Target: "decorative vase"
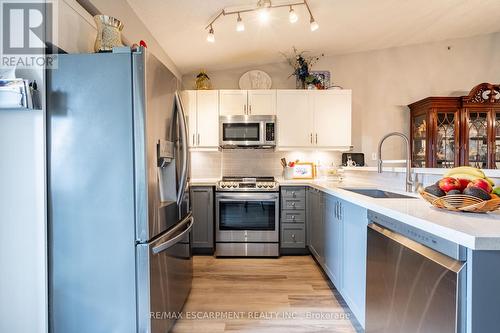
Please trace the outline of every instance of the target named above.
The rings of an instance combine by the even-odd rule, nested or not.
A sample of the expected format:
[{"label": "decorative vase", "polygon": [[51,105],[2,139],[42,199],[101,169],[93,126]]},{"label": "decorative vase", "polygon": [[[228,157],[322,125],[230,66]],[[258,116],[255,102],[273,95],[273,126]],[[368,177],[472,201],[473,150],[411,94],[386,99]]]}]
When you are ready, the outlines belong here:
[{"label": "decorative vase", "polygon": [[305,81],[300,79],[301,78],[296,77],[296,89],[304,89],[306,88]]},{"label": "decorative vase", "polygon": [[206,71],[202,71],[197,75],[196,80],[196,89],[199,90],[207,90],[211,89],[211,83],[210,79],[206,73],[204,72]]},{"label": "decorative vase", "polygon": [[95,15],[94,17],[97,27],[97,33],[96,40],[94,46],[94,52],[111,52],[114,47],[119,47],[123,46],[121,38],[121,32],[123,28],[123,23],[119,20],[110,16],[104,15]]}]

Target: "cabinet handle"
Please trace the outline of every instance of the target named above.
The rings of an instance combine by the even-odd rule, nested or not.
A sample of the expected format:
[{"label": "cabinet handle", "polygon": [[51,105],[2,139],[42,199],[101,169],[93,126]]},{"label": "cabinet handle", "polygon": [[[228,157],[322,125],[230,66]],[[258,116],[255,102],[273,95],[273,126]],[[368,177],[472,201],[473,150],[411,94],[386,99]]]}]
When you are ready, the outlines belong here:
[{"label": "cabinet handle", "polygon": [[291,205],[293,207],[295,207],[295,202],[292,202]]},{"label": "cabinet handle", "polygon": [[315,137],[315,142],[317,145],[318,141],[318,135],[316,132]]},{"label": "cabinet handle", "polygon": [[192,144],[195,145],[195,134],[193,134]]},{"label": "cabinet handle", "polygon": [[335,202],[335,207],[334,214],[335,218],[338,218],[338,202]]},{"label": "cabinet handle", "polygon": [[246,105],[244,105],[244,113],[246,116],[247,112]]},{"label": "cabinet handle", "polygon": [[291,218],[293,220],[295,220],[295,215],[292,215]]},{"label": "cabinet handle", "polygon": [[198,134],[198,142],[197,142],[199,146],[200,144],[200,134]]},{"label": "cabinet handle", "polygon": [[339,222],[342,222],[343,215],[342,212],[342,204],[343,203],[339,202]]},{"label": "cabinet handle", "polygon": [[252,109],[250,104],[248,107],[249,112],[248,110],[249,115],[250,114],[251,114]]},{"label": "cabinet handle", "polygon": [[295,196],[295,192],[293,190],[291,193],[294,198]]},{"label": "cabinet handle", "polygon": [[310,134],[310,142],[312,145],[313,141],[313,136],[311,132]]},{"label": "cabinet handle", "polygon": [[292,234],[291,236],[294,241],[295,239],[295,234]]}]

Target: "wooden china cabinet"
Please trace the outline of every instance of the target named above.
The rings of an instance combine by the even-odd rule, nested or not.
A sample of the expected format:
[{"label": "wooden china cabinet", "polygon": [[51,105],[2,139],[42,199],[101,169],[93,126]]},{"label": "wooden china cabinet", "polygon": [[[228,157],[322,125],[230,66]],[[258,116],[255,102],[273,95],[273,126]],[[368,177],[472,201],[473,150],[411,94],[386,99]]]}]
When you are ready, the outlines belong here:
[{"label": "wooden china cabinet", "polygon": [[411,113],[411,126],[410,130],[413,167],[449,168],[461,165],[469,165],[481,168],[495,169],[500,167],[500,86],[487,83],[482,83],[472,89],[468,96],[456,97],[429,97],[409,105]]}]

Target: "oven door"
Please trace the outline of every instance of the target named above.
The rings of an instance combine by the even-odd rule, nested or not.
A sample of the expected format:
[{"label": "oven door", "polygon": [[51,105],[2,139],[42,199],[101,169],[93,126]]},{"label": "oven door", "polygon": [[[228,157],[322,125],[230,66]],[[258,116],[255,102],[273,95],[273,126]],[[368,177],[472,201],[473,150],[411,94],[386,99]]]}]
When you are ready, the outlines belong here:
[{"label": "oven door", "polygon": [[231,193],[218,192],[216,195],[216,228],[217,226],[216,239],[217,242],[279,242],[279,193],[275,192]]},{"label": "oven door", "polygon": [[263,122],[254,120],[245,120],[231,121],[225,120],[220,122],[220,146],[257,146],[263,144],[264,138],[264,126]]}]

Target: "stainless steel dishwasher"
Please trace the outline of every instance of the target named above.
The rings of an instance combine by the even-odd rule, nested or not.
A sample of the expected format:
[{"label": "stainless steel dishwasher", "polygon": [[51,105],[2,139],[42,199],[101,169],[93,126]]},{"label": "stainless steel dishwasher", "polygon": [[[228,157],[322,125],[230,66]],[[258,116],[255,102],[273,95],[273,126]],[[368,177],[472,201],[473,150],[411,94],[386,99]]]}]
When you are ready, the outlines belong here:
[{"label": "stainless steel dishwasher", "polygon": [[368,226],[366,314],[366,333],[465,333],[465,296],[466,290],[465,267],[466,249],[454,243],[385,216],[369,211],[368,217],[371,222]]}]

